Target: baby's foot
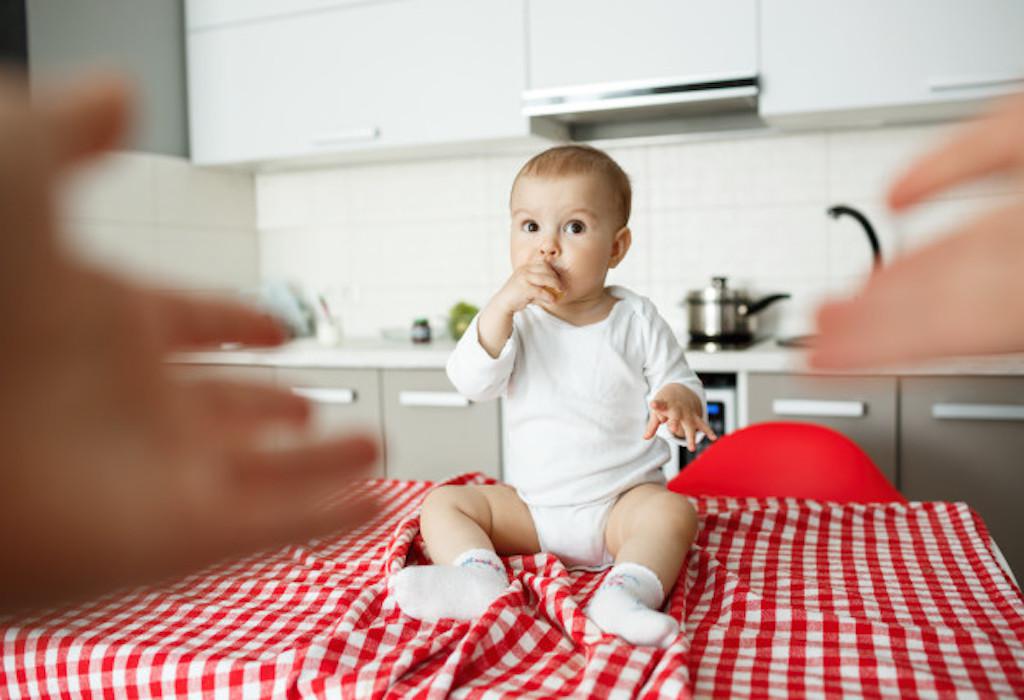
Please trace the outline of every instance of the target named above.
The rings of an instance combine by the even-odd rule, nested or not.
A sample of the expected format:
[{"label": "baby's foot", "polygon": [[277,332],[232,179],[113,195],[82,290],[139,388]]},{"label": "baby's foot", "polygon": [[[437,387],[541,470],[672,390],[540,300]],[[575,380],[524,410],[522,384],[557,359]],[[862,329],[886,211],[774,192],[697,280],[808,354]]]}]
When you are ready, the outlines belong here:
[{"label": "baby's foot", "polygon": [[663,598],[662,587],[655,574],[645,567],[631,563],[615,565],[585,610],[589,618],[606,633],[614,634],[631,643],[637,645],[666,647],[679,630],[679,623],[672,617],[656,610],[661,605]]},{"label": "baby's foot", "polygon": [[392,587],[400,608],[406,615],[419,620],[432,621],[447,618],[469,620],[481,616],[495,599],[503,593],[508,585],[508,578],[500,559],[494,552],[487,550],[472,550],[459,556],[453,565],[438,565],[407,567],[392,577]]}]

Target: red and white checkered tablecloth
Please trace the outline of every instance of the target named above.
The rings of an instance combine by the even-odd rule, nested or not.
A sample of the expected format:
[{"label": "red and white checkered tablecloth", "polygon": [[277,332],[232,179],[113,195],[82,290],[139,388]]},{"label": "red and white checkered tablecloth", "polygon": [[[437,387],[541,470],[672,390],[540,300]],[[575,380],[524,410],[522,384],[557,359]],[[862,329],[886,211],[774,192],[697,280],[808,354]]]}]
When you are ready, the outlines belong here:
[{"label": "red and white checkered tablecloth", "polygon": [[[3,659],[0,692],[4,697],[333,697],[555,697],[644,698],[772,696],[1024,696],[1024,600],[994,558],[981,520],[963,504],[841,505],[783,499],[696,499],[703,527],[668,607],[684,625],[668,649],[637,648],[599,632],[581,612],[603,575],[568,571],[548,555],[508,558],[513,585],[479,621],[421,623],[402,616],[387,591],[386,572],[423,560],[416,513],[429,483],[382,480],[366,486],[388,504],[385,512],[356,532],[223,565],[163,587],[139,590],[1,626]],[[481,475],[468,475],[455,482],[487,482]]]}]

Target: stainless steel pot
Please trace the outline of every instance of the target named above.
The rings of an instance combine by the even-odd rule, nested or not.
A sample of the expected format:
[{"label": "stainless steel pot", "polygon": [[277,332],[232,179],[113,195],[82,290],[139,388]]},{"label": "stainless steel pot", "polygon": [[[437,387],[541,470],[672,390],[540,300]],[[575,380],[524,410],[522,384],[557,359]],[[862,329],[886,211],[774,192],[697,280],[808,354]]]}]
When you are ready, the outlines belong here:
[{"label": "stainless steel pot", "polygon": [[774,294],[753,300],[742,290],[728,288],[726,277],[714,277],[710,286],[689,292],[685,298],[691,340],[696,343],[747,343],[755,338],[757,322],[756,315],[775,302],[789,298],[789,294]]}]

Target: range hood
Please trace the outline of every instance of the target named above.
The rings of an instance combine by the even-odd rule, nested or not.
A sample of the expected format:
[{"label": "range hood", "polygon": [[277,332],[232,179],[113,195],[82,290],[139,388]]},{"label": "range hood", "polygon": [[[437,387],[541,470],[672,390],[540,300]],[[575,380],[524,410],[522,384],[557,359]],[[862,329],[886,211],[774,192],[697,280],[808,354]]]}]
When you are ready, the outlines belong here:
[{"label": "range hood", "polygon": [[596,125],[611,123],[698,119],[705,121],[718,115],[746,113],[756,117],[759,88],[757,75],[733,75],[674,78],[581,85],[523,91],[523,112],[526,117],[548,119],[572,125]]}]

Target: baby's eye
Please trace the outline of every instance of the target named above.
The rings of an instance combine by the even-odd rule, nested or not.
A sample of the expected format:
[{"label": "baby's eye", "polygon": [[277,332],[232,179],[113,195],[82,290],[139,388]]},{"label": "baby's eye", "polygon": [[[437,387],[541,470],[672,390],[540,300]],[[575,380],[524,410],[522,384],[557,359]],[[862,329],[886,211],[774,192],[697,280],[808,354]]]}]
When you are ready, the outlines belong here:
[{"label": "baby's eye", "polygon": [[580,234],[585,232],[586,228],[585,224],[578,220],[572,220],[565,224],[563,229],[566,233],[575,234]]},{"label": "baby's eye", "polygon": [[535,221],[529,220],[523,222],[521,226],[521,230],[528,233],[537,233],[540,229],[539,225]]}]

